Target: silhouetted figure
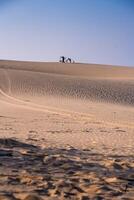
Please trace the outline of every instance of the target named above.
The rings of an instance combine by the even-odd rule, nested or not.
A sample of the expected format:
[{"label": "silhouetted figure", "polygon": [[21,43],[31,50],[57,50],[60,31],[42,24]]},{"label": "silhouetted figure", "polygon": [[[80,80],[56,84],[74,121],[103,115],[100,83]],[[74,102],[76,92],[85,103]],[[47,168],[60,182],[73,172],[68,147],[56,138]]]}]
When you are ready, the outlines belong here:
[{"label": "silhouetted figure", "polygon": [[65,63],[65,59],[66,59],[63,55],[62,57],[61,55],[60,60],[61,63]]},{"label": "silhouetted figure", "polygon": [[65,61],[68,63],[72,63],[72,62],[71,58],[69,58]]},{"label": "silhouetted figure", "polygon": [[70,58],[66,58],[65,56],[61,56],[59,62],[64,63],[75,63],[75,61]]}]

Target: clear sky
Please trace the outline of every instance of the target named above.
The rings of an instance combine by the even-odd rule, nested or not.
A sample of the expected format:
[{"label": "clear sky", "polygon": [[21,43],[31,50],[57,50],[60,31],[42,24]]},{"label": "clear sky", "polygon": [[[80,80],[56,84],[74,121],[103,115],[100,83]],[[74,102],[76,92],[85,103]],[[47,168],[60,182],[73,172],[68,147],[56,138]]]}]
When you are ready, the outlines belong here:
[{"label": "clear sky", "polygon": [[125,65],[134,66],[134,0],[0,0],[0,59],[34,60],[35,61],[57,61],[61,54],[72,58],[79,62]]}]

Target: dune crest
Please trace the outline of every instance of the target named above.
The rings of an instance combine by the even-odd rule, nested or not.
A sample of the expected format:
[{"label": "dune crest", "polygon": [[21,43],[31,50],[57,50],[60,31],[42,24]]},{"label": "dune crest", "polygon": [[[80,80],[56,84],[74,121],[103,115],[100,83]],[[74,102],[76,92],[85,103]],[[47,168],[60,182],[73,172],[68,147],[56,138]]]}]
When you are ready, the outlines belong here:
[{"label": "dune crest", "polygon": [[19,98],[28,98],[33,101],[37,98],[43,98],[47,96],[52,97],[56,97],[60,99],[64,97],[69,100],[72,99],[78,100],[77,99],[111,103],[119,104],[134,105],[134,69],[131,68],[119,67],[119,69],[114,67],[107,67],[92,65],[87,66],[78,64],[73,65],[52,63],[44,63],[44,69],[42,63],[36,67],[37,64],[27,63],[10,62],[9,61],[9,65],[6,61],[5,64],[0,63],[0,70],[1,74],[0,83],[1,90],[6,93]]}]

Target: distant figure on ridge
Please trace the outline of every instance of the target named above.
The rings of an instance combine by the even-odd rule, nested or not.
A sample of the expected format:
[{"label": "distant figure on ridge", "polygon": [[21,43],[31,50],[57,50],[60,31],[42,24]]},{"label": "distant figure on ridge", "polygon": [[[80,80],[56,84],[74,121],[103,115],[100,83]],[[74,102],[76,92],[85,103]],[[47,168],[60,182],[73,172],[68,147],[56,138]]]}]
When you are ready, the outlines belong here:
[{"label": "distant figure on ridge", "polygon": [[65,63],[66,58],[64,57],[66,56],[61,56],[60,58],[60,62],[63,63]]},{"label": "distant figure on ridge", "polygon": [[67,63],[69,63],[67,62],[72,63],[72,59],[70,58],[69,57],[66,61]]},{"label": "distant figure on ridge", "polygon": [[61,56],[59,62],[64,63],[75,63],[74,60],[73,60],[70,58],[66,58],[65,56]]}]

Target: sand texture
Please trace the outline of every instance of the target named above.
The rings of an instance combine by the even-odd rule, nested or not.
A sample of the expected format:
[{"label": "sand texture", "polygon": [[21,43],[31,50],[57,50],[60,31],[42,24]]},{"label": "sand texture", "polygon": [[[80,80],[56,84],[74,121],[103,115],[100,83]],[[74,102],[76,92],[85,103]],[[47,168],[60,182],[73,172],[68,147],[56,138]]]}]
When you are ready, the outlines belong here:
[{"label": "sand texture", "polygon": [[32,62],[0,61],[0,200],[43,200],[47,199],[58,200],[66,199],[79,200],[86,200],[90,199],[97,200],[104,199],[108,200],[115,199],[125,200],[134,199],[134,97],[134,68],[124,67],[82,64],[41,63]]}]

